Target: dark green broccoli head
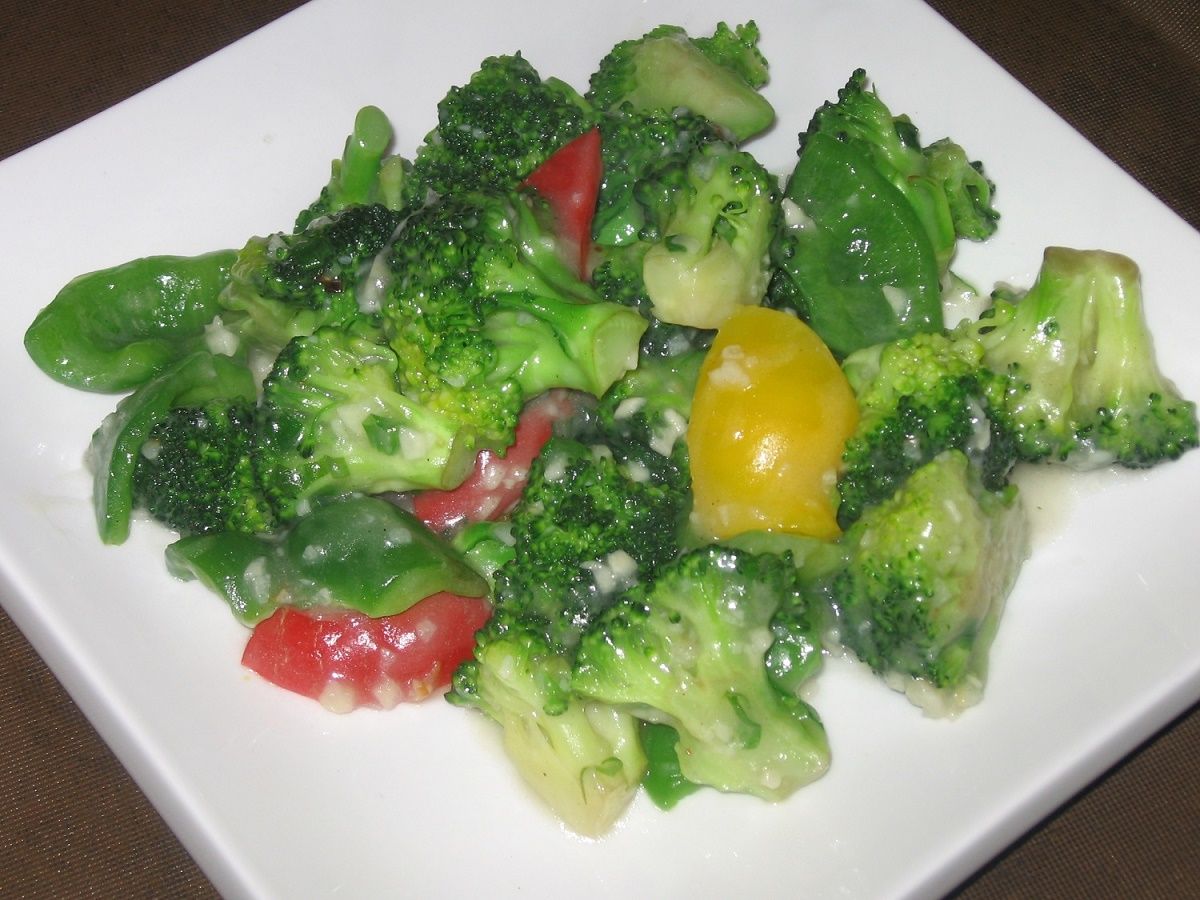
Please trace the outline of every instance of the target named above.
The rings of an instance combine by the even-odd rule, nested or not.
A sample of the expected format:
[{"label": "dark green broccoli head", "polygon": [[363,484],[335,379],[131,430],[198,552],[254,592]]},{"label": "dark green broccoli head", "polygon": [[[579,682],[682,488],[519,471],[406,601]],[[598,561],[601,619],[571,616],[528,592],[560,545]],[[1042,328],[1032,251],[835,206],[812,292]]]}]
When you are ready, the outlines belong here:
[{"label": "dark green broccoli head", "polygon": [[891,498],[866,510],[841,539],[849,555],[845,568],[833,577],[831,590],[842,644],[933,714],[951,714],[979,699],[986,675],[987,655],[1004,602],[1028,553],[1028,526],[1014,486],[997,493],[984,490],[962,451],[949,450],[913,473]]},{"label": "dark green broccoli head", "polygon": [[552,716],[563,714],[570,703],[570,660],[560,650],[551,646],[543,635],[524,626],[519,619],[507,617],[503,612],[497,612],[485,627],[477,633],[474,657],[460,665],[453,678],[451,691],[447,699],[455,705],[480,709],[499,722],[506,710],[520,715],[530,711]]},{"label": "dark green broccoli head", "polygon": [[255,449],[256,411],[252,401],[215,399],[201,406],[175,408],[153,426],[137,458],[133,474],[134,504],[147,510],[155,519],[187,535],[227,531],[252,534],[270,530],[275,525],[274,513],[257,483],[253,461]]},{"label": "dark green broccoli head", "polygon": [[703,351],[693,351],[676,356],[668,357],[644,357],[638,367],[619,380],[601,399],[597,412],[599,427],[609,440],[622,444],[635,444],[646,447],[671,460],[686,474],[687,470],[687,450],[685,438],[696,384],[705,355]]},{"label": "dark green broccoli head", "polygon": [[327,308],[338,300],[360,300],[357,284],[362,280],[364,268],[388,245],[402,219],[402,215],[380,204],[349,207],[293,235],[268,239],[266,254],[269,262],[255,280],[262,295],[315,309]]},{"label": "dark green broccoli head", "polygon": [[484,321],[494,307],[494,291],[503,285],[496,274],[519,265],[520,253],[513,236],[514,207],[507,196],[494,198],[478,194],[446,196],[411,215],[390,251],[391,280],[384,316],[390,343],[400,359],[399,373],[405,391],[427,406],[453,416],[475,429],[486,443],[501,449],[510,443],[524,397],[517,383],[496,373],[497,349],[484,332]]},{"label": "dark green broccoli head", "polygon": [[515,559],[495,572],[498,607],[539,625],[556,645],[572,647],[588,622],[620,593],[636,583],[651,580],[658,567],[676,553],[676,537],[690,509],[686,476],[668,459],[644,447],[585,443],[571,438],[555,437],[545,446],[531,468],[529,484],[511,517]]},{"label": "dark green broccoli head", "polygon": [[351,207],[316,221],[302,232],[250,239],[233,264],[231,281],[219,297],[222,325],[248,345],[274,355],[293,337],[309,334],[323,326],[344,326],[378,310],[379,292],[372,269],[376,256],[387,246],[403,216],[379,204]]},{"label": "dark green broccoli head", "polygon": [[414,180],[440,194],[489,189],[509,190],[514,188],[557,150],[595,125],[595,115],[583,98],[567,84],[556,78],[542,79],[532,65],[519,54],[486,58],[466,85],[452,88],[438,105],[438,125],[426,138],[414,161]]},{"label": "dark green broccoli head", "polygon": [[[122,399],[94,433],[86,454],[88,468],[93,472],[93,503],[101,539],[107,544],[120,544],[128,537],[135,500],[135,472],[154,427],[172,416],[173,410],[203,407],[216,400],[231,406],[243,402],[251,404],[256,396],[256,382],[250,370],[239,361],[204,350],[198,350],[179,359]],[[197,425],[180,424],[172,443],[179,444],[178,452],[189,454],[198,451],[203,445]],[[162,477],[173,484],[165,493],[172,493],[180,482],[181,474],[163,458]],[[234,468],[239,454],[236,450],[228,455],[229,467]],[[198,438],[196,451],[185,448],[193,435]],[[148,455],[156,455],[152,443]],[[199,498],[206,504],[212,498]]]},{"label": "dark green broccoli head", "polygon": [[599,110],[610,110],[627,103],[637,111],[668,113],[681,108],[706,117],[742,141],[767,129],[774,121],[774,108],[756,89],[765,83],[766,62],[757,49],[758,31],[752,23],[732,30],[722,24],[712,38],[692,40],[682,27],[661,25],[638,39],[621,41],[604,57],[590,79],[587,99]]},{"label": "dark green broccoli head", "polygon": [[816,619],[794,611],[806,603],[791,560],[711,545],[685,554],[662,568],[653,584],[638,586],[598,618],[580,641],[572,683],[577,693],[628,709],[640,718],[672,726],[679,733],[678,756],[682,775],[691,782],[778,800],[824,773],[830,757],[824,730],[815,712],[794,693],[803,676],[788,677],[786,665],[777,665],[778,677],[769,674],[766,661],[783,633],[789,645],[777,652],[776,661],[788,656],[797,674],[811,675],[820,658]]},{"label": "dark green broccoli head", "polygon": [[986,363],[997,375],[989,390],[989,413],[1014,432],[1023,459],[1065,461],[1080,468],[1115,463],[1141,469],[1179,456],[1198,444],[1196,408],[1161,374],[1143,312],[1140,274],[1134,262],[1119,254],[1048,247],[1036,282],[1027,294],[1016,299],[1000,299],[977,322],[960,325],[960,332],[977,338],[984,347]]},{"label": "dark green broccoli head", "polygon": [[1013,438],[1001,424],[989,420],[983,404],[993,376],[983,363],[983,348],[976,340],[939,333],[918,335],[855,352],[842,364],[859,402],[860,420],[843,453],[844,467],[838,482],[840,527],[846,528],[870,506],[889,498],[910,474],[945,450],[956,449],[966,453],[982,475],[986,488],[1001,489],[1018,457]]},{"label": "dark green broccoli head", "polygon": [[296,338],[285,347],[265,381],[260,405],[258,475],[280,518],[291,519],[302,511],[306,502],[323,494],[352,492],[375,493],[426,488],[448,488],[457,485],[469,470],[476,452],[475,435],[460,422],[405,395],[397,378],[399,363],[395,353],[376,336],[365,336],[327,327],[309,336]]},{"label": "dark green broccoli head", "polygon": [[406,284],[425,284],[445,278],[472,292],[483,301],[503,295],[524,293],[579,302],[592,302],[597,298],[571,265],[564,261],[565,253],[556,234],[554,215],[547,202],[531,190],[503,191],[480,190],[440,199],[409,221],[401,237],[404,256],[397,253],[392,257],[434,267],[423,275],[401,266]]},{"label": "dark green broccoli head", "polygon": [[626,104],[609,114],[603,122],[605,171],[594,229],[600,253],[592,274],[592,284],[602,297],[639,310],[649,323],[641,348],[642,355],[668,355],[710,343],[712,331],[735,305],[760,303],[769,283],[768,249],[779,222],[779,183],[751,156],[727,144],[705,118],[685,113],[641,113]]},{"label": "dark green broccoli head", "polygon": [[592,228],[594,241],[602,246],[621,246],[638,241],[654,241],[660,238],[679,189],[686,185],[686,163],[691,154],[705,144],[724,139],[725,133],[705,117],[683,111],[634,110],[630,104],[624,104],[606,112],[600,120],[602,169],[603,174]]},{"label": "dark green broccoli head", "polygon": [[571,661],[539,632],[518,621],[506,621],[502,613],[477,634],[475,656],[457,669],[447,699],[453,704],[479,710],[502,727],[505,751],[525,780],[571,829],[586,836],[597,836],[609,830],[635,796],[646,765],[638,737],[638,724],[630,714],[577,696],[570,689]]},{"label": "dark green broccoli head", "polygon": [[402,361],[401,377],[408,391],[433,407],[451,412],[460,398],[473,404],[463,409],[464,421],[499,448],[509,444],[521,402],[552,387],[567,387],[599,394],[636,363],[638,342],[646,325],[635,311],[603,301],[561,260],[545,204],[531,194],[506,192],[490,194],[475,192],[444,197],[411,215],[390,250],[391,282],[384,318],[391,343]]}]

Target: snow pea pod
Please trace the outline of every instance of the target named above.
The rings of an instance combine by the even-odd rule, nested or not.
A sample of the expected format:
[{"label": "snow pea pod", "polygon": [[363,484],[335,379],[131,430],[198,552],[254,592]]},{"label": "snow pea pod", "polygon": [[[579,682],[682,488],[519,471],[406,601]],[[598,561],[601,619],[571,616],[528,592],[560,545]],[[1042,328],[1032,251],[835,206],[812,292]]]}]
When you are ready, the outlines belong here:
[{"label": "snow pea pod", "polygon": [[219,311],[217,296],[228,281],[236,251],[223,250],[192,257],[152,255],[74,278],[41,310],[25,334],[25,348],[35,363],[51,377],[72,387],[99,392],[118,392],[138,387],[189,352],[204,347],[205,329]]},{"label": "snow pea pod", "polygon": [[808,139],[785,193],[796,209],[789,217],[791,226],[775,251],[777,263],[799,297],[795,302],[808,322],[837,356],[843,357],[857,349],[942,327],[939,257],[922,214],[913,204],[923,194],[915,187],[910,198],[877,170],[868,154],[852,144],[819,132]]},{"label": "snow pea pod", "polygon": [[168,568],[179,578],[198,580],[224,597],[237,617],[252,625],[280,606],[350,608],[376,618],[401,613],[429,595],[444,592],[472,598],[488,594],[488,584],[445,539],[433,533],[410,513],[383,499],[360,495],[351,495],[319,504],[280,535],[270,536],[227,533],[187,536],[167,549]]},{"label": "snow pea pod", "polygon": [[184,537],[168,546],[165,554],[168,571],[181,580],[197,580],[224,599],[235,616],[244,624],[251,626],[268,617],[278,608],[284,582],[275,541],[261,536],[235,532],[221,532]]},{"label": "snow pea pod", "polygon": [[311,584],[315,601],[328,594],[340,604],[376,617],[398,614],[428,595],[443,591],[464,596],[485,596],[489,585],[444,539],[436,535],[410,513],[385,500],[369,496],[354,495],[322,504],[295,522],[283,541],[282,550],[289,568],[301,583]]},{"label": "snow pea pod", "polygon": [[700,789],[702,785],[688,780],[682,773],[677,755],[678,733],[676,729],[666,724],[642,722],[639,733],[641,744],[647,759],[647,770],[641,782],[651,800],[661,809],[670,810],[682,799]]}]

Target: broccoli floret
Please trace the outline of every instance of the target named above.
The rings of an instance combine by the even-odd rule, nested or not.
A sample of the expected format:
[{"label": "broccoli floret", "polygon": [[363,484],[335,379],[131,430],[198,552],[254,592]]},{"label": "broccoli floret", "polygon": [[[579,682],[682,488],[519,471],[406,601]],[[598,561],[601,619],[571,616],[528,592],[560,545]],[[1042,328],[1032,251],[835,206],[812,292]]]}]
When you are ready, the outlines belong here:
[{"label": "broccoli floret", "polygon": [[669,323],[705,329],[718,327],[738,306],[761,304],[771,276],[768,251],[780,221],[779,192],[776,179],[750,154],[720,143],[704,145],[688,162],[686,190],[681,191],[660,239],[646,251],[642,268],[643,282],[655,316]]},{"label": "broccoli floret", "polygon": [[477,709],[501,725],[505,750],[522,776],[570,829],[587,836],[599,836],[611,827],[635,796],[646,765],[638,734],[638,723],[631,715],[607,705],[576,696],[570,689],[571,658],[550,644],[541,633],[518,622],[509,622],[498,616],[478,634],[474,656],[456,671],[447,699],[455,705]]},{"label": "broccoli floret", "polygon": [[347,138],[342,157],[333,161],[330,181],[323,187],[317,199],[297,217],[293,231],[303,231],[316,220],[333,214],[351,206],[381,204],[391,210],[399,211],[417,206],[424,198],[416,196],[417,190],[411,177],[411,163],[399,155],[386,155],[393,136],[393,129],[385,114],[375,106],[365,106],[357,112],[352,133]]},{"label": "broccoli floret", "polygon": [[687,185],[686,164],[692,154],[704,145],[724,139],[725,133],[705,117],[680,110],[668,112],[637,110],[627,103],[608,111],[600,120],[602,176],[592,228],[594,243],[607,247],[659,240],[678,192]]},{"label": "broccoli floret", "polygon": [[693,38],[693,43],[712,61],[738,73],[746,83],[757,89],[764,87],[769,77],[767,60],[758,48],[760,33],[755,22],[751,21],[731,28],[726,22],[719,22],[713,36]]},{"label": "broccoli floret", "polygon": [[644,358],[637,368],[627,374],[602,397],[597,412],[598,426],[610,441],[642,445],[671,460],[687,475],[687,450],[685,438],[696,384],[705,355],[703,351],[692,351],[677,356]]},{"label": "broccoli floret", "polygon": [[439,194],[490,189],[508,190],[516,187],[557,150],[595,125],[595,114],[575,89],[557,78],[542,79],[532,65],[519,54],[487,58],[465,86],[452,88],[438,105],[438,124],[415,155],[413,179]]},{"label": "broccoli floret", "polygon": [[598,110],[609,110],[627,103],[635,110],[668,113],[681,108],[706,117],[742,141],[767,129],[775,121],[773,106],[756,90],[766,82],[766,62],[757,49],[758,29],[751,23],[733,30],[721,24],[713,38],[692,40],[681,26],[661,25],[639,38],[620,42],[603,58],[590,79],[586,97]]},{"label": "broccoli floret", "polygon": [[688,515],[690,498],[686,476],[667,458],[636,444],[610,446],[564,437],[551,438],[531,467],[528,486],[511,516],[515,559],[495,572],[497,608],[536,624],[556,646],[574,647],[583,628],[624,589],[652,579],[658,567],[677,553],[676,537]]},{"label": "broccoli floret", "polygon": [[147,510],[154,518],[186,535],[226,531],[252,534],[271,530],[275,523],[274,514],[258,484],[254,466],[256,409],[252,401],[217,399],[200,406],[174,408],[153,427],[137,458],[133,475],[134,504]]},{"label": "broccoli floret", "polygon": [[[510,443],[524,398],[516,384],[496,373],[496,347],[482,332],[489,297],[477,284],[476,264],[485,269],[493,251],[510,250],[508,258],[517,258],[509,243],[487,243],[493,232],[509,226],[505,208],[492,209],[469,198],[447,197],[418,211],[408,221],[389,253],[390,282],[383,317],[391,347],[398,354],[404,391],[423,404],[476,430],[485,446],[504,448]],[[494,226],[486,217],[498,219]]]},{"label": "broccoli floret", "polygon": [[258,477],[280,519],[293,519],[311,499],[324,494],[352,492],[375,493],[426,488],[450,488],[461,482],[473,464],[476,448],[473,434],[452,418],[424,406],[402,392],[398,377],[399,359],[379,337],[326,327],[309,336],[297,337],[284,348],[264,382],[259,421]]},{"label": "broccoli floret", "polygon": [[[229,403],[252,402],[256,395],[255,379],[245,365],[224,355],[215,355],[206,350],[197,350],[166,367],[121,400],[94,433],[86,455],[88,468],[94,473],[93,498],[98,528],[102,540],[108,544],[120,544],[128,537],[135,500],[135,471],[145,452],[154,453],[153,445],[146,447],[155,426],[171,417],[174,409],[202,407],[214,401]],[[212,498],[201,498],[204,503],[214,502]]]},{"label": "broccoli floret", "polygon": [[842,364],[861,408],[858,426],[846,445],[838,487],[839,498],[838,525],[846,529],[868,507],[891,496],[908,475],[947,449],[964,451],[980,471],[985,487],[994,490],[1003,487],[1017,458],[1016,439],[1003,424],[991,421],[985,410],[985,396],[995,377],[983,363],[983,346],[976,340],[939,333],[919,335],[857,351]]},{"label": "broccoli floret", "polygon": [[921,150],[927,161],[927,170],[930,177],[941,185],[948,203],[956,236],[975,241],[983,241],[997,230],[999,215],[993,204],[995,185],[987,176],[980,161],[970,161],[962,147],[949,139],[940,139]]},{"label": "broccoli floret", "polygon": [[617,379],[636,366],[640,339],[648,324],[632,310],[617,303],[605,302],[597,295],[578,300],[544,294],[516,291],[494,295],[494,310],[484,320],[484,334],[496,346],[496,371],[508,375],[519,385],[524,397],[533,397],[553,388],[570,388],[599,396]]},{"label": "broccoli floret", "polygon": [[372,282],[379,276],[371,271],[376,257],[389,243],[404,215],[379,204],[349,207],[313,223],[303,232],[252,238],[240,252],[232,268],[232,280],[219,297],[221,323],[227,331],[252,348],[273,357],[293,337],[310,334],[322,326],[344,326],[379,309],[378,288]]},{"label": "broccoli floret", "polygon": [[[502,725],[506,749],[525,778],[572,829],[585,834],[600,834],[614,822],[636,791],[646,765],[633,716],[602,703],[576,696],[570,689],[570,674],[580,633],[596,615],[632,585],[651,579],[657,567],[676,553],[675,537],[687,515],[687,476],[662,455],[636,443],[586,443],[573,437],[553,436],[531,466],[528,486],[506,525],[471,526],[456,537],[455,544],[494,584],[494,618],[478,635],[474,657],[457,670],[448,700],[479,709]],[[584,418],[579,437],[596,437],[594,425]]]},{"label": "broccoli floret", "polygon": [[779,220],[777,183],[754,158],[721,140],[719,131],[703,117],[681,112],[670,114],[637,112],[626,103],[602,119],[604,173],[593,232],[598,244],[591,282],[601,296],[638,310],[650,323],[642,342],[642,355],[667,355],[711,343],[711,331],[739,304],[759,304],[769,284],[768,249]]},{"label": "broccoli floret", "polygon": [[391,282],[383,315],[390,340],[402,363],[400,377],[407,393],[474,428],[492,447],[508,446],[522,402],[551,387],[569,387],[598,395],[636,363],[638,342],[647,324],[634,310],[601,300],[559,257],[544,202],[529,193],[462,194],[445,197],[410,216],[390,251]]},{"label": "broccoli floret", "polygon": [[638,311],[648,324],[639,344],[639,354],[642,359],[675,356],[694,350],[707,350],[716,334],[713,329],[704,329],[664,322],[656,316],[643,279],[643,266],[646,253],[653,245],[644,241],[629,246],[600,248],[597,257],[598,262],[592,272],[591,283],[598,295],[606,301],[618,303]]},{"label": "broccoli floret", "polygon": [[1083,469],[1113,463],[1140,469],[1171,459],[1198,445],[1196,408],[1160,372],[1143,312],[1140,273],[1134,261],[1115,253],[1048,247],[1034,286],[1018,300],[1000,299],[977,322],[962,325],[958,331],[977,338],[984,346],[984,360],[998,375],[989,394],[989,412],[1013,430],[1023,459],[1061,461]]},{"label": "broccoli floret", "polygon": [[[782,691],[768,672],[766,658],[780,639],[772,627],[784,631],[813,623],[808,615],[792,615],[790,610],[807,602],[798,587],[795,566],[785,558],[711,546],[689,552],[661,569],[652,585],[636,587],[595,621],[580,641],[572,684],[577,693],[625,709],[645,720],[673,726],[679,734],[678,755],[681,773],[688,781],[777,801],[823,774],[830,761],[824,729],[814,710],[792,690]],[[809,675],[818,663],[820,642],[815,628],[804,636],[810,652],[788,652]]]},{"label": "broccoli floret", "polygon": [[945,139],[922,150],[916,127],[905,116],[895,116],[869,87],[864,70],[856,70],[833,102],[823,104],[799,138],[799,158],[787,184],[784,203],[786,228],[780,229],[771,250],[776,268],[769,293],[772,305],[794,309],[815,329],[837,355],[919,333],[940,331],[943,326],[941,292],[959,236],[980,239],[993,232],[997,215],[991,204],[992,188],[978,163],[968,163],[963,149]]},{"label": "broccoli floret", "polygon": [[983,489],[963,452],[950,449],[913,473],[891,498],[866,510],[842,538],[849,562],[831,581],[831,595],[838,617],[841,643],[932,715],[951,715],[980,700],[986,675],[988,653],[1004,603],[1028,551],[1028,525],[1014,485],[995,493]]}]

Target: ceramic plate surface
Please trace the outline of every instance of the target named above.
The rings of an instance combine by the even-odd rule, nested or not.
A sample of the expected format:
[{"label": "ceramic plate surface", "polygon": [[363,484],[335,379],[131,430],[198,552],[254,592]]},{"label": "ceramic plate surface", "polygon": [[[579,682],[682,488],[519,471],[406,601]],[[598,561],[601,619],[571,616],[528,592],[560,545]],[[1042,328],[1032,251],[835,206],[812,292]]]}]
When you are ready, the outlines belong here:
[{"label": "ceramic plate surface", "polygon": [[521,49],[540,71],[583,87],[594,64],[613,43],[667,21],[707,34],[720,19],[756,18],[773,75],[766,92],[780,114],[777,129],[751,147],[773,170],[790,170],[797,132],[858,66],[866,69],[892,111],[910,113],[926,142],[949,134],[983,162],[998,186],[1003,225],[992,242],[963,249],[955,268],[979,285],[1031,283],[1046,244],[1115,249],[1139,261],[1161,364],[1189,397],[1200,397],[1200,358],[1191,346],[1200,329],[1200,236],[1132,181],[925,6],[894,0],[767,0],[754,4],[612,2],[570,9],[538,0],[427,4],[319,0],[100,116],[0,164],[1,242],[10,255],[3,293],[9,324],[1,357],[0,562],[6,606],[223,893],[230,897],[512,896],[755,896],[854,897],[929,895],[948,889],[1200,695],[1200,616],[1195,615],[1195,548],[1200,547],[1200,452],[1152,472],[1038,478],[1029,493],[1038,534],[994,646],[987,697],[955,722],[931,720],[850,663],[831,660],[813,699],[828,728],[835,761],[827,777],[781,804],[704,792],[665,815],[641,798],[613,834],[598,843],[566,834],[515,778],[488,722],[439,702],[339,717],[257,680],[237,663],[246,634],[214,595],[169,577],[161,560],[168,533],[141,522],[123,547],[102,547],[95,532],[81,452],[115,399],[70,391],[38,373],[20,347],[21,334],[36,312],[74,275],[152,253],[199,253],[287,227],[323,184],[360,105],[376,103],[396,122],[399,150],[410,154],[433,123],[436,101],[489,55]]}]

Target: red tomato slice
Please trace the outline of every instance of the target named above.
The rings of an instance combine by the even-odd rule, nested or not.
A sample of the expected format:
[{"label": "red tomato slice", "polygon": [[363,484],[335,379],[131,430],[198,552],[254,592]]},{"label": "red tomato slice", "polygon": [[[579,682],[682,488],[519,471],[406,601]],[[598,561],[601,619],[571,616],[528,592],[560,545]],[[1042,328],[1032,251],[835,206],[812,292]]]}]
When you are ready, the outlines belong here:
[{"label": "red tomato slice", "polygon": [[490,617],[490,606],[486,600],[438,592],[398,615],[373,618],[357,612],[338,610],[305,610],[283,607],[255,627],[243,653],[242,664],[275,685],[317,700],[333,712],[347,712],[362,706],[390,709],[400,702],[420,701],[448,684],[456,667],[472,655],[475,633]]},{"label": "red tomato slice", "polygon": [[556,216],[559,238],[566,243],[581,278],[587,278],[587,263],[591,245],[591,229],[602,176],[600,129],[592,129],[559,149],[525,180],[524,184],[534,189],[549,202]]},{"label": "red tomato slice", "polygon": [[486,450],[479,453],[472,473],[456,488],[449,490],[429,490],[416,493],[413,497],[413,513],[434,531],[448,531],[470,522],[501,519],[508,513],[520,498],[528,479],[529,466],[552,435],[554,423],[572,414],[575,407],[566,391],[556,390],[544,394],[527,404],[523,410],[516,430],[514,442],[503,456]]}]

